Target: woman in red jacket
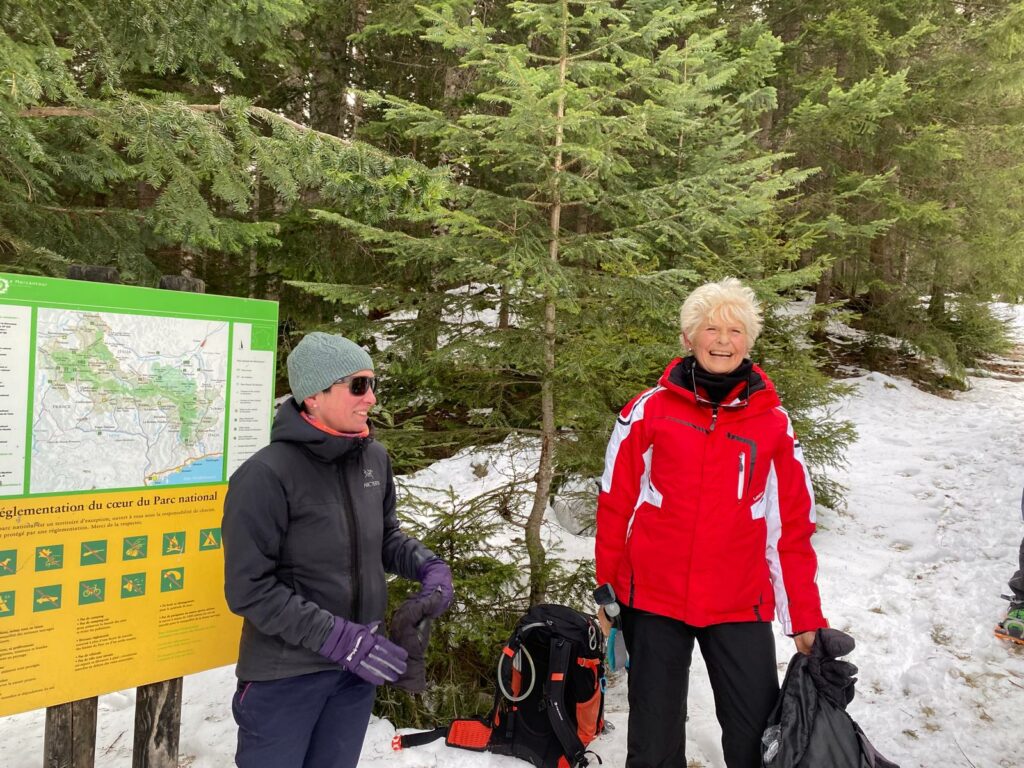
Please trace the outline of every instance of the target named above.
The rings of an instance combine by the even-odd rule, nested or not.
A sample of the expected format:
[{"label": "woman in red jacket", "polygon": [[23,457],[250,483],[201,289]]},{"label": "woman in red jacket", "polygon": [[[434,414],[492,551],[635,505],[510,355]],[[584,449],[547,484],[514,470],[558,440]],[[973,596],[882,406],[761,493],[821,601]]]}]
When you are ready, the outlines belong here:
[{"label": "woman in red jacket", "polygon": [[688,677],[694,641],[698,643],[711,680],[727,768],[759,768],[761,735],[779,690],[772,622],[774,617],[801,652],[808,653],[816,630],[827,625],[821,611],[811,537],[816,525],[811,482],[792,425],[767,375],[747,357],[762,326],[754,291],[731,278],[696,288],[680,309],[681,341],[691,355],[671,361],[656,386],[634,397],[622,410],[609,442],[597,509],[596,570],[598,584],[611,583],[622,607],[622,629],[630,657],[627,768],[684,768]]}]

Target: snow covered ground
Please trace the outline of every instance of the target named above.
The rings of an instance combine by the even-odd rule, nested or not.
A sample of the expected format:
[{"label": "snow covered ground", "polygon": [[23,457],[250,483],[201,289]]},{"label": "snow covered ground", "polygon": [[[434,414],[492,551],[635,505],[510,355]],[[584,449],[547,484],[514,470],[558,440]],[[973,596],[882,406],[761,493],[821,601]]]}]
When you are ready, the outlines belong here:
[{"label": "snow covered ground", "polygon": [[[849,489],[846,511],[819,508],[819,580],[829,621],[855,637],[859,645],[849,658],[861,668],[856,698],[848,710],[881,752],[905,768],[935,768],[939,766],[1016,767],[1024,763],[1024,647],[1005,645],[992,637],[992,627],[1007,605],[999,597],[1016,565],[1017,548],[1024,530],[1019,509],[1024,481],[1024,381],[972,377],[972,390],[948,400],[924,393],[902,380],[869,372],[852,380],[856,392],[842,404],[839,415],[855,422],[860,438],[848,451],[849,467],[839,478]],[[236,732],[228,704],[234,687],[233,669],[228,667],[185,678],[181,736],[181,766],[221,768],[231,765]],[[389,747],[395,730],[388,721],[372,721],[360,765],[369,768],[522,768],[522,761],[445,748],[442,742],[397,753]],[[691,685],[687,754],[692,767],[723,768],[719,738],[707,676],[697,655]],[[100,697],[96,764],[104,768],[127,768],[131,763],[134,690]],[[37,711],[0,719],[0,753],[7,768],[36,768],[42,762],[44,713]],[[481,452],[466,452],[421,472],[410,481],[470,495],[487,491],[499,473],[479,477],[472,469]],[[624,765],[627,709],[623,677],[611,682],[606,715],[615,728],[592,744],[608,768]],[[562,534],[566,557],[590,556],[591,540]],[[1024,306],[1006,308],[1024,345]],[[791,640],[778,638],[780,675],[793,650]]]}]

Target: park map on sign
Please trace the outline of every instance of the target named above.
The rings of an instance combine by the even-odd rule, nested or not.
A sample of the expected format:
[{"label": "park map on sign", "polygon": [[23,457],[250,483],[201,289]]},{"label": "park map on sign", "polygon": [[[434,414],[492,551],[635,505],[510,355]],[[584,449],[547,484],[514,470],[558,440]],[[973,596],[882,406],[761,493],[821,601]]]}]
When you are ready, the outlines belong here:
[{"label": "park map on sign", "polygon": [[228,322],[39,308],[37,321],[30,492],[34,493],[219,482],[223,472],[229,329]]}]

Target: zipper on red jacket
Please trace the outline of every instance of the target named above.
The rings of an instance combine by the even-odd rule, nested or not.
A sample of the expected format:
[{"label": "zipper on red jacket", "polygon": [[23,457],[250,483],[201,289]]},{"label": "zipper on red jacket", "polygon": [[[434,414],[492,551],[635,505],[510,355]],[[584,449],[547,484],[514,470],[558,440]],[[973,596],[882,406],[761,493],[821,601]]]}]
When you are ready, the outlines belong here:
[{"label": "zipper on red jacket", "polygon": [[717,404],[712,407],[712,417],[709,428],[709,432],[714,431],[718,415],[719,406]]}]

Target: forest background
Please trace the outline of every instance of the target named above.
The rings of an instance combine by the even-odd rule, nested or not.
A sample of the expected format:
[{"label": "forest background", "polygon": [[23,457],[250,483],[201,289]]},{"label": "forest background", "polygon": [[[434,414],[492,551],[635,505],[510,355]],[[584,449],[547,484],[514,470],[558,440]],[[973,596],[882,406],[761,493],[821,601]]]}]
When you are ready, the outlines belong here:
[{"label": "forest background", "polygon": [[[396,0],[0,0],[0,271],[62,276],[73,263],[115,266],[125,282],[152,286],[163,273],[202,278],[208,292],[278,300],[281,308],[280,362],[302,334],[315,329],[342,332],[370,349],[383,384],[376,431],[404,473],[468,446],[523,441],[536,448],[537,464],[498,491],[469,504],[429,505],[410,490],[403,502],[413,528],[455,566],[460,607],[437,627],[429,696],[384,698],[377,706],[399,726],[479,710],[495,647],[525,605],[549,599],[586,605],[593,564],[551,558],[540,525],[552,502],[584,529],[615,412],[678,353],[677,307],[694,285],[733,274],[752,285],[766,306],[767,325],[754,356],[776,381],[812,464],[819,502],[839,506],[843,489],[829,478],[853,432],[828,409],[843,390],[838,375],[849,361],[905,373],[932,389],[961,388],[975,359],[1006,348],[1006,333],[988,308],[994,298],[1017,303],[1024,291],[1024,3],[999,0],[770,0],[761,3],[592,0],[402,2]],[[837,318],[864,331],[853,340],[827,333]]]}]

